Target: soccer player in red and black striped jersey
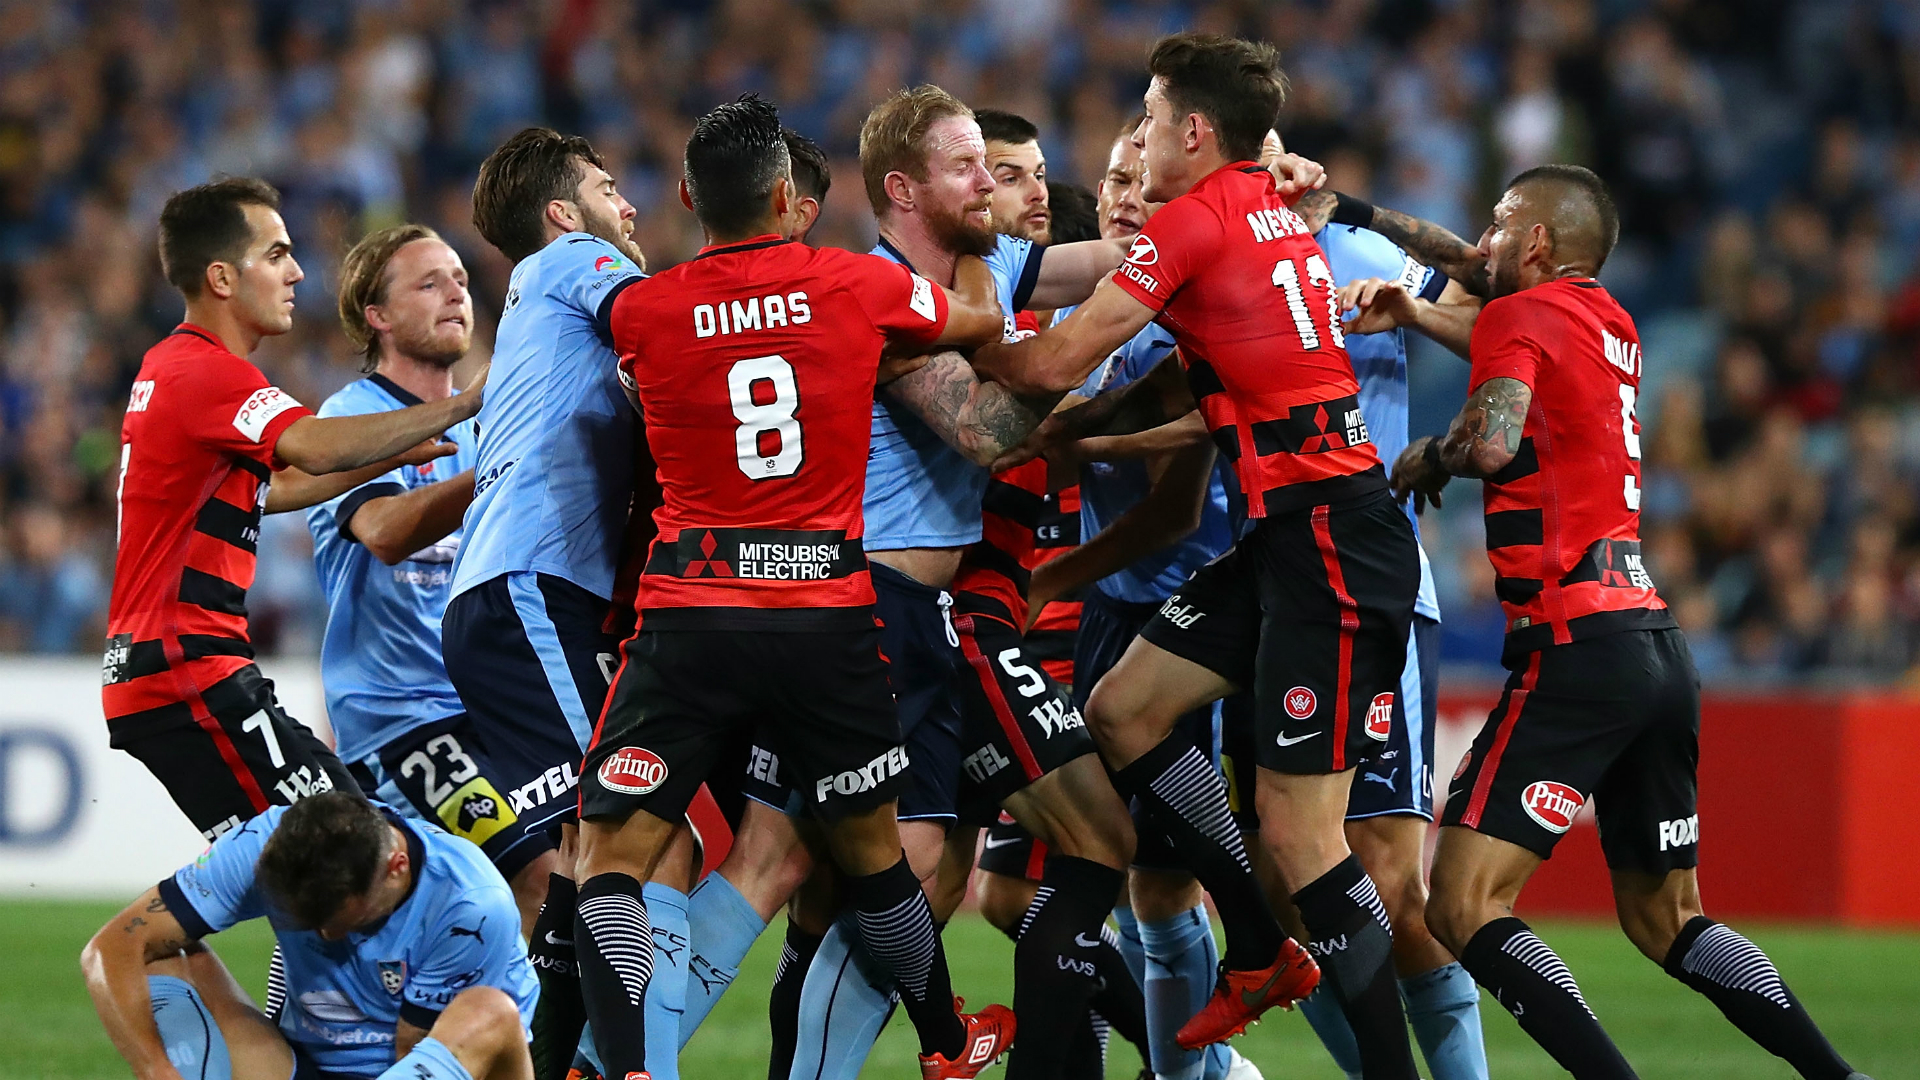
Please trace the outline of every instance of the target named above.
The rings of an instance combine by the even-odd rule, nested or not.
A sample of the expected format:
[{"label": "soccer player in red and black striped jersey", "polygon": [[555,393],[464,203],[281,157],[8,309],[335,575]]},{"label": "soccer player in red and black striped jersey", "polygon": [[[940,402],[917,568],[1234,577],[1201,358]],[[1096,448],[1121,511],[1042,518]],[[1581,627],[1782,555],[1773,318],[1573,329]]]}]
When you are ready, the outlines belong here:
[{"label": "soccer player in red and black striped jersey", "polygon": [[310,730],[283,712],[252,658],[244,596],[253,579],[261,514],[297,510],[334,497],[401,464],[421,464],[454,449],[422,442],[478,412],[479,385],[446,400],[378,414],[322,419],[273,385],[246,358],[262,339],[291,329],[295,286],[302,278],[272,187],[256,179],[228,178],[176,193],[159,218],[160,254],[168,279],[186,298],[186,320],[147,353],[133,385],[123,426],[118,542],[103,668],[103,704],[112,744],[141,760],[208,839],[269,808],[336,787],[357,789],[337,758]]},{"label": "soccer player in red and black striped jersey", "polygon": [[[1273,47],[1196,33],[1162,39],[1150,55],[1147,118],[1133,137],[1146,157],[1150,199],[1167,203],[1141,231],[1117,275],[1057,327],[1029,341],[990,349],[975,362],[1021,389],[1073,385],[1153,319],[1174,334],[1186,366],[1185,386],[1152,378],[1079,408],[1098,416],[1159,394],[1147,423],[1164,422],[1198,406],[1222,453],[1232,462],[1256,525],[1232,552],[1196,573],[1093,691],[1087,715],[1123,793],[1139,796],[1191,860],[1227,924],[1227,949],[1215,995],[1178,1036],[1188,1048],[1228,1038],[1269,1007],[1305,996],[1321,978],[1313,961],[1270,914],[1226,805],[1225,783],[1191,740],[1171,735],[1184,712],[1242,689],[1254,691],[1263,839],[1326,966],[1329,983],[1360,1040],[1364,1076],[1412,1079],[1416,1075],[1390,958],[1391,930],[1373,884],[1345,844],[1343,825],[1353,768],[1373,755],[1368,719],[1390,711],[1402,668],[1418,579],[1418,552],[1409,523],[1392,498],[1357,405],[1357,379],[1344,348],[1328,265],[1274,177],[1256,161],[1282,102],[1284,84]],[[1058,433],[1075,425],[1058,415],[1046,427]]]},{"label": "soccer player in red and black striped jersey", "polygon": [[638,579],[639,630],[622,645],[621,663],[582,768],[577,942],[584,1000],[608,1076],[629,1079],[647,1074],[643,1004],[652,965],[652,944],[642,891],[699,786],[733,735],[746,728],[781,754],[847,879],[845,890],[872,954],[893,976],[920,1037],[922,1073],[929,1078],[974,1076],[1012,1042],[1013,1015],[1002,1006],[958,1016],[930,907],[901,849],[894,809],[907,762],[873,615],[874,592],[862,547],[862,500],[873,394],[885,347],[921,352],[942,343],[976,344],[999,338],[1004,321],[983,264],[964,265],[955,294],[883,259],[783,240],[795,202],[789,155],[775,107],[750,95],[702,116],[688,142],[682,196],[701,222],[709,244],[693,260],[630,287],[615,303],[610,321],[623,377],[640,406],[663,498],[656,537]]},{"label": "soccer player in red and black striped jersey", "polygon": [[1431,498],[1455,475],[1484,480],[1486,539],[1508,625],[1503,661],[1514,674],[1454,778],[1442,822],[1427,918],[1434,933],[1550,1054],[1576,1077],[1621,1080],[1635,1075],[1587,1006],[1566,964],[1511,911],[1526,882],[1593,797],[1622,927],[1641,952],[1710,1000],[1749,1037],[1812,1080],[1858,1077],[1830,1046],[1765,954],[1737,932],[1704,916],[1697,881],[1698,678],[1686,642],[1642,565],[1639,539],[1640,435],[1634,412],[1644,362],[1634,322],[1596,279],[1618,235],[1618,217],[1602,180],[1579,166],[1547,165],[1520,174],[1507,189],[1481,242],[1494,296],[1472,325],[1470,397],[1444,438],[1412,442],[1394,467],[1394,490]]}]

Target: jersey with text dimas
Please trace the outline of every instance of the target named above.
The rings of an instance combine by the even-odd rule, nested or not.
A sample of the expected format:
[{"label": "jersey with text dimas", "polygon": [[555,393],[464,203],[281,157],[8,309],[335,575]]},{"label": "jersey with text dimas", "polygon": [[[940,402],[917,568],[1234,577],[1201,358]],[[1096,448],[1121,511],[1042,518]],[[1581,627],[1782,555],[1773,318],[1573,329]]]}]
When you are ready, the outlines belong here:
[{"label": "jersey with text dimas", "polygon": [[282,432],[311,411],[268,382],[256,366],[229,351],[210,331],[184,323],[147,352],[133,384],[123,424],[117,549],[108,615],[108,641],[103,664],[103,706],[116,746],[147,732],[180,724],[198,724],[223,741],[201,694],[252,661],[245,596],[255,577],[257,541],[272,470],[283,466],[273,451]]},{"label": "jersey with text dimas", "polygon": [[1283,203],[1267,170],[1244,160],[1214,171],[1157,212],[1134,241],[1114,280],[1121,288],[1152,309],[1180,346],[1194,397],[1218,447],[1234,466],[1252,518],[1353,497],[1386,487],[1359,405],[1359,387],[1344,344],[1331,270],[1301,219]]},{"label": "jersey with text dimas", "polygon": [[1508,626],[1504,660],[1511,666],[1529,651],[1624,630],[1669,628],[1676,624],[1642,566],[1639,536],[1640,436],[1634,412],[1642,370],[1641,349],[1632,319],[1596,280],[1573,278],[1553,281],[1486,303],[1473,330],[1471,386],[1476,390],[1491,378],[1515,379],[1532,388],[1532,400],[1516,456],[1484,484],[1486,540]]},{"label": "jersey with text dimas", "polygon": [[881,350],[890,338],[915,347],[931,344],[946,329],[946,293],[903,267],[869,255],[809,247],[770,236],[713,248],[626,291],[614,305],[611,322],[623,376],[640,400],[663,501],[655,516],[658,532],[637,582],[642,629],[735,629],[870,628],[874,595],[862,547],[863,509],[874,387]]}]

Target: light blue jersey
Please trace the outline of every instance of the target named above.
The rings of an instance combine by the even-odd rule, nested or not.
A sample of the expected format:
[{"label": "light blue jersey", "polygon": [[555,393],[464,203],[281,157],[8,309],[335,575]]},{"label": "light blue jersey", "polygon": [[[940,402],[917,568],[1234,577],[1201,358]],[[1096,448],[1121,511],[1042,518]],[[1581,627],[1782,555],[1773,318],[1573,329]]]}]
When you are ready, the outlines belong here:
[{"label": "light blue jersey", "polygon": [[427,1029],[460,991],[475,984],[497,987],[516,1001],[526,1035],[537,995],[537,982],[519,933],[519,914],[510,889],[479,848],[425,823],[389,818],[406,836],[415,881],[409,895],[386,919],[339,942],[327,942],[315,932],[297,929],[270,905],[255,884],[255,866],[265,843],[289,808],[274,807],[220,836],[198,859],[159,884],[159,893],[185,931],[196,940],[253,918],[268,918],[285,961],[287,1001],[278,1021],[280,1032],[323,1072],[346,1077],[376,1077],[393,1064],[395,1025],[400,1020]]},{"label": "light blue jersey", "polygon": [[607,323],[613,300],[624,287],[644,276],[613,244],[584,233],[569,233],[518,263],[511,276],[478,425],[480,440],[473,502],[465,518],[465,538],[454,566],[452,595],[509,572],[535,572],[563,578],[599,597],[612,597],[616,561],[632,490],[634,413],[621,387]]},{"label": "light blue jersey", "polygon": [[[910,411],[880,394],[873,407],[865,496],[863,547],[868,551],[913,548],[956,548],[970,544],[982,538],[982,504],[990,471],[968,460]],[[1012,338],[1013,314],[1024,308],[1036,282],[1045,249],[1021,238],[1000,234],[995,250],[986,257],[1007,322],[1007,337]],[[884,239],[871,253],[911,267],[906,258]]]},{"label": "light blue jersey", "polygon": [[[1094,583],[1094,587],[1112,600],[1134,604],[1159,604],[1180,587],[1194,571],[1232,546],[1236,534],[1227,497],[1235,482],[1227,462],[1216,459],[1198,529],[1184,539]],[[1080,472],[1081,534],[1084,541],[1110,526],[1146,496],[1152,484],[1145,462],[1136,460],[1085,463]],[[1096,367],[1078,393],[1087,397],[1117,390],[1140,379],[1169,356],[1174,346],[1173,337],[1156,323],[1152,323]]]},{"label": "light blue jersey", "polygon": [[[1398,329],[1380,334],[1346,335],[1345,343],[1360,385],[1359,402],[1366,425],[1383,465],[1389,470],[1409,442],[1408,377],[1404,330]],[[1315,238],[1327,258],[1336,287],[1371,276],[1401,282],[1411,294],[1435,297],[1446,280],[1415,260],[1382,234],[1353,226],[1328,225]],[[1415,606],[1416,613],[1436,620],[1440,617],[1432,572],[1426,553],[1420,549],[1421,583]],[[1406,510],[1418,536],[1419,523],[1409,499]]]},{"label": "light blue jersey", "polygon": [[[401,467],[306,512],[313,539],[316,568],[330,609],[320,662],[327,707],[342,761],[359,761],[406,731],[465,711],[446,673],[441,650],[441,620],[451,592],[453,563],[462,541],[460,530],[388,567],[342,527],[366,502],[447,480],[474,466],[478,454],[475,421],[470,419],[448,430],[444,436],[458,447],[457,453],[421,466]],[[318,413],[323,417],[369,414],[400,409],[419,402],[412,393],[378,374],[349,384],[328,399]]]}]

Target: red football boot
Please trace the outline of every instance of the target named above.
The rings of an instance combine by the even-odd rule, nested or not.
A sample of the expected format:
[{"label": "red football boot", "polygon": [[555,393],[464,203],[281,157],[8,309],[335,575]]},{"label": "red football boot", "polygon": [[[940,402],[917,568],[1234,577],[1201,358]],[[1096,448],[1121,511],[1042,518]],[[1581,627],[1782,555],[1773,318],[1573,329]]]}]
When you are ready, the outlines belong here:
[{"label": "red football boot", "polygon": [[1310,955],[1291,937],[1284,941],[1276,960],[1266,968],[1250,971],[1221,970],[1213,995],[1205,1006],[1178,1031],[1176,1041],[1182,1049],[1193,1050],[1228,1039],[1243,1032],[1247,1026],[1272,1007],[1292,1008],[1293,1003],[1311,994],[1320,981],[1320,970]]},{"label": "red football boot", "polygon": [[[993,1003],[977,1014],[960,1014],[966,1030],[962,1048],[958,1059],[948,1059],[944,1054],[920,1055],[919,1060],[923,1080],[971,1080],[1005,1053],[1015,1040],[1016,1020],[1012,1009]],[[956,996],[955,1011],[959,1012],[965,1002]]]}]

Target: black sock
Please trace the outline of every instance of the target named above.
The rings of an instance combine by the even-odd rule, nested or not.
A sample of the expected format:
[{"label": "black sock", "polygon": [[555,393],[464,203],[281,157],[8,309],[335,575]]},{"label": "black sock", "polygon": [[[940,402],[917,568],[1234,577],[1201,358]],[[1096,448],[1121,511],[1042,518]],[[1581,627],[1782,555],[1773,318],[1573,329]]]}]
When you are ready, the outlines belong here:
[{"label": "black sock", "polygon": [[1739,1030],[1767,1051],[1789,1062],[1806,1080],[1845,1080],[1852,1068],[1840,1057],[1787,986],[1766,954],[1742,935],[1706,917],[1697,915],[1680,931],[1663,965],[1668,974],[1710,999]]},{"label": "black sock", "polygon": [[1353,1031],[1359,1048],[1363,1076],[1370,1080],[1418,1080],[1393,964],[1390,922],[1376,889],[1356,856],[1351,855],[1291,897],[1311,938],[1310,948]]},{"label": "black sock", "polygon": [[1063,1061],[1062,1071],[1058,1074],[1062,1080],[1104,1080],[1106,1045],[1109,1027],[1097,1011],[1089,1011],[1075,1030],[1073,1040]]},{"label": "black sock", "polygon": [[1060,1077],[1079,1030],[1085,1026],[1088,1009],[1100,983],[1099,953],[1112,950],[1100,933],[1125,880],[1124,872],[1089,860],[1057,855],[1047,861],[1041,886],[1022,919],[1016,939],[1014,1009],[1022,1030],[1008,1063],[1007,1080]]},{"label": "black sock", "polygon": [[564,1080],[573,1064],[586,1016],[580,990],[574,935],[576,888],[574,881],[558,874],[550,874],[547,895],[534,924],[527,952],[539,980],[540,992],[531,1026],[532,1036],[531,1049],[535,1080]]},{"label": "black sock", "polygon": [[1091,1005],[1108,1027],[1138,1049],[1143,1061],[1149,1058],[1149,1044],[1143,990],[1134,978],[1117,946],[1117,934],[1104,923],[1101,927],[1102,947],[1095,962],[1099,970],[1100,986],[1091,1000]]},{"label": "black sock", "polygon": [[903,1004],[918,1033],[922,1054],[940,1053],[956,1059],[965,1045],[965,1027],[953,1009],[954,1001],[944,951],[922,887],[903,854],[898,863],[874,875],[848,878],[846,894],[851,903],[865,948],[895,979]]},{"label": "black sock", "polygon": [[772,1042],[768,1076],[769,1080],[788,1080],[797,1043],[799,1015],[802,992],[809,966],[822,941],[822,935],[810,934],[789,919],[780,958],[769,997],[768,1008]]},{"label": "black sock", "polygon": [[587,880],[579,889],[575,927],[581,994],[606,1077],[621,1077],[645,1072],[644,994],[653,969],[652,935],[640,881],[624,873],[601,873]]},{"label": "black sock", "polygon": [[1474,934],[1458,957],[1470,974],[1515,1016],[1521,1027],[1567,1071],[1580,1080],[1633,1080],[1637,1076],[1599,1024],[1563,961],[1517,917],[1494,919]]},{"label": "black sock", "polygon": [[1225,780],[1191,741],[1175,733],[1113,776],[1120,794],[1138,796],[1211,896],[1221,915],[1226,937],[1224,966],[1233,970],[1257,970],[1272,964],[1286,936],[1275,919],[1254,876],[1239,830],[1232,820]]}]

